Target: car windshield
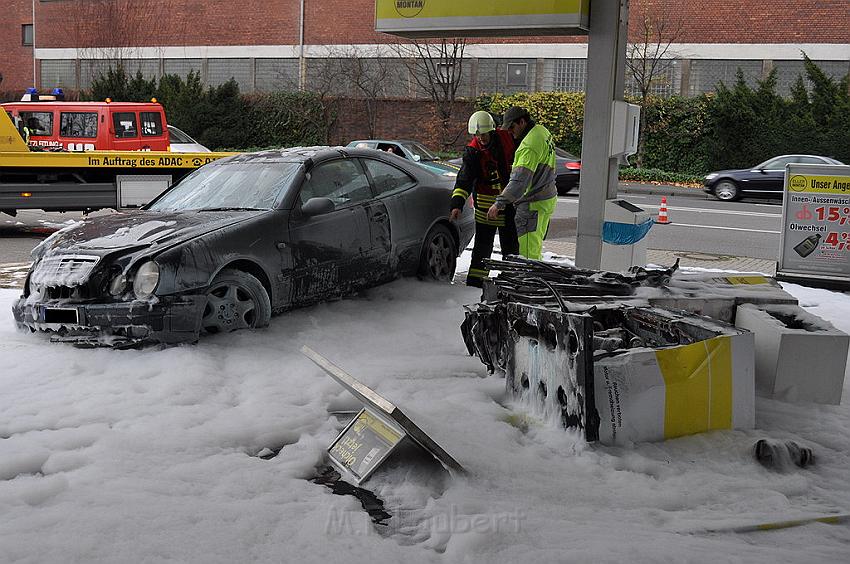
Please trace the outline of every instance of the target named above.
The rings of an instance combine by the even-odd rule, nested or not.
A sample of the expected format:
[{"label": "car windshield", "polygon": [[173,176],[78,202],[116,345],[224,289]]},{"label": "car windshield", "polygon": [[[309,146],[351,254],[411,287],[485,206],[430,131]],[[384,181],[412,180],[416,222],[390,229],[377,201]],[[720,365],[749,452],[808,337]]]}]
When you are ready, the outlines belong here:
[{"label": "car windshield", "polygon": [[196,141],[190,137],[181,130],[176,128],[177,127],[168,126],[168,130],[170,142],[175,143],[182,143],[186,144],[191,143],[196,143]]},{"label": "car windshield", "polygon": [[431,153],[425,147],[418,143],[411,142],[409,143],[404,143],[403,146],[410,152],[415,155],[419,156],[421,161],[432,161],[437,160],[437,157]]},{"label": "car windshield", "polygon": [[152,204],[149,209],[159,211],[258,209],[265,210],[272,209],[278,200],[292,184],[293,180],[301,165],[300,163],[240,163],[209,164],[199,169],[185,178]]}]

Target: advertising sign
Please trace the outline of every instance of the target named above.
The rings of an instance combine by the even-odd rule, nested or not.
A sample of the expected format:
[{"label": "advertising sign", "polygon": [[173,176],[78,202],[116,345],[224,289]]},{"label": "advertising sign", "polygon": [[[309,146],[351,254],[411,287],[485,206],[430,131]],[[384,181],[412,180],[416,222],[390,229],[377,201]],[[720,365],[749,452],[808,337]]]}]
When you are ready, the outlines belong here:
[{"label": "advertising sign", "polygon": [[351,475],[354,479],[355,483],[360,484],[384,461],[405,436],[404,431],[395,427],[382,419],[368,409],[364,407],[332,444],[328,450],[331,459],[337,467]]},{"label": "advertising sign", "polygon": [[783,227],[781,235],[780,256],[777,266],[777,279],[792,281],[808,281],[819,282],[824,285],[850,289],[850,166],[790,164],[786,166],[783,208]]},{"label": "advertising sign", "polygon": [[588,30],[590,0],[501,0],[497,2],[459,2],[455,0],[376,0],[376,31],[412,38],[469,36],[474,37],[493,36],[552,35],[586,34]]},{"label": "advertising sign", "polygon": [[333,462],[359,484],[367,478],[406,436],[427,451],[447,470],[461,474],[465,473],[465,469],[424,431],[412,421],[394,404],[349,374],[309,347],[304,345],[300,351],[346,389],[366,406],[328,449]]}]

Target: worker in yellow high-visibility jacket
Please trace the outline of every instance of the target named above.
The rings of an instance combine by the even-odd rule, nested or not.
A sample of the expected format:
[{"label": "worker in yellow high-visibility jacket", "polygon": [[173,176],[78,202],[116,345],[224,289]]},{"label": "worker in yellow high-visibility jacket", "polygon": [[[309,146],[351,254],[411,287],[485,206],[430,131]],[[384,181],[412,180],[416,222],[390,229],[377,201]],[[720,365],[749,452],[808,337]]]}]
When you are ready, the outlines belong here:
[{"label": "worker in yellow high-visibility jacket", "polygon": [[555,183],[555,148],[551,133],[543,126],[535,123],[526,109],[515,106],[506,111],[503,118],[502,128],[507,129],[518,143],[509,182],[488,211],[488,217],[495,218],[508,204],[513,204],[516,209],[515,216],[520,254],[525,257],[539,260],[542,256],[542,244],[557,203],[557,189]]}]

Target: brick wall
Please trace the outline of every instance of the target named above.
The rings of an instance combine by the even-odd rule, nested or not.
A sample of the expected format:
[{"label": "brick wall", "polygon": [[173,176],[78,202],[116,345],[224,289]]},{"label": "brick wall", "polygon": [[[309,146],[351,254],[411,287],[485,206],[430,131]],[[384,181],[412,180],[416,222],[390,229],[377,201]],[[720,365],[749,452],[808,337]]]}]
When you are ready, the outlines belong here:
[{"label": "brick wall", "polygon": [[[95,44],[111,41],[119,34],[129,44],[144,46],[169,45],[294,45],[298,44],[299,0],[170,0],[89,0],[85,2],[70,0],[55,0],[50,2],[37,2],[37,24],[43,24],[40,45],[54,47],[75,47],[84,43]],[[682,43],[850,43],[850,7],[847,0],[739,0],[735,2],[680,0],[631,0],[631,29],[637,29],[639,16],[648,5],[650,11],[660,10],[677,21],[681,19]],[[395,38],[374,32],[374,0],[305,0],[305,44],[346,44],[392,42]],[[583,37],[566,36],[501,40],[489,39],[485,42],[571,43],[584,41]],[[31,0],[8,0],[12,15],[31,12]],[[123,19],[140,22],[131,26],[138,32],[117,34],[109,22],[119,22]]]},{"label": "brick wall", "polygon": [[[419,141],[434,150],[440,149],[439,132],[439,122],[435,115],[433,102],[395,99],[377,100],[377,126],[374,138],[393,139],[410,139]],[[358,100],[344,99],[338,101],[338,116],[330,132],[329,142],[334,145],[346,145],[353,140],[369,138],[368,122],[366,108],[363,102]],[[455,148],[459,149],[468,142],[466,131],[468,118],[474,110],[474,102],[456,102],[453,114],[452,135],[457,134]]]},{"label": "brick wall", "polygon": [[[37,25],[42,25],[43,33],[39,47],[106,47],[212,45],[258,45],[279,44],[294,45],[298,43],[299,1],[294,0],[148,0],[54,0],[50,2],[37,2],[36,11]],[[16,5],[25,4],[31,7],[31,0],[7,0]],[[331,4],[335,0],[321,0]]]},{"label": "brick wall", "polygon": [[[134,47],[178,46],[298,45],[300,0],[67,0],[36,1],[36,47],[74,49],[81,58],[135,58]],[[791,43],[850,44],[850,0],[741,0],[726,3],[704,0],[631,0],[631,30],[633,34],[640,29],[641,15],[645,9],[664,12],[680,27],[677,43]],[[305,0],[305,43],[309,45],[395,42],[395,38],[374,32],[374,0]],[[0,71],[5,77],[0,89],[20,90],[32,84],[31,48],[21,46],[20,24],[31,23],[32,0],[6,0],[4,16],[0,22]],[[586,38],[575,36],[477,40],[492,43],[582,43]]]},{"label": "brick wall", "polygon": [[0,72],[4,76],[0,86],[0,91],[16,91],[18,100],[23,90],[33,84],[33,74],[32,47],[22,45],[22,24],[32,24],[32,1],[12,0],[11,5],[4,7],[3,16],[0,20]]}]

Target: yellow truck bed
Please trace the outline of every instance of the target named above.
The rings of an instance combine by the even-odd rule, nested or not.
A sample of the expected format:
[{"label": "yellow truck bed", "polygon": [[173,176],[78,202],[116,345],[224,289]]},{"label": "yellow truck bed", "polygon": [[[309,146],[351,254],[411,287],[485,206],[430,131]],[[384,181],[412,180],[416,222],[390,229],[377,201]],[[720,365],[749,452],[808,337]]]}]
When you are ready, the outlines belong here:
[{"label": "yellow truck bed", "polygon": [[152,191],[159,190],[207,163],[235,154],[225,152],[187,153],[141,151],[103,151],[69,152],[31,151],[5,111],[0,111],[0,210],[13,215],[17,209],[39,209],[59,211],[83,211],[104,208],[119,208],[122,203],[119,193],[119,179],[132,177],[136,185],[150,177]]}]

